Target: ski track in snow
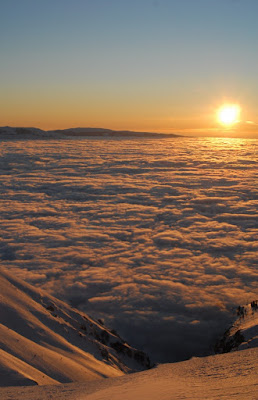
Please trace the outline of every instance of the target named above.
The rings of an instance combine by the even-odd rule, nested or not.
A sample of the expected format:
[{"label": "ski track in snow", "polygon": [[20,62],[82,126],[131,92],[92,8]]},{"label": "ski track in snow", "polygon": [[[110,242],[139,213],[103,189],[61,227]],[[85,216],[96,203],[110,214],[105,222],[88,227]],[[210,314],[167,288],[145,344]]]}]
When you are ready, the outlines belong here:
[{"label": "ski track in snow", "polygon": [[160,361],[177,360],[207,352],[211,343],[224,329],[233,306],[257,299],[257,176],[257,141],[240,139],[206,139],[178,138],[162,140],[103,140],[2,140],[0,148],[0,255],[2,264],[18,276],[43,288],[90,314],[103,319],[135,347],[141,348]]}]

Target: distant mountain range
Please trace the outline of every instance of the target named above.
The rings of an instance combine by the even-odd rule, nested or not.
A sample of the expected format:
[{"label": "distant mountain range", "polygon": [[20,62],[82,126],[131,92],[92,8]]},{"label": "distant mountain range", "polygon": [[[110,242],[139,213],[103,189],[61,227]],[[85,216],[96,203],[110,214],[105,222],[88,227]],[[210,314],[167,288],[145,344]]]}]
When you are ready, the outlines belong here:
[{"label": "distant mountain range", "polygon": [[0,127],[0,139],[17,138],[56,138],[79,137],[104,137],[117,138],[121,137],[124,138],[128,137],[139,138],[167,138],[180,137],[180,135],[169,133],[167,134],[163,133],[147,132],[125,131],[120,131],[108,129],[100,128],[92,128],[88,127],[84,128],[74,128],[59,130],[49,130],[47,131],[32,127],[11,127],[8,126],[4,127]]}]

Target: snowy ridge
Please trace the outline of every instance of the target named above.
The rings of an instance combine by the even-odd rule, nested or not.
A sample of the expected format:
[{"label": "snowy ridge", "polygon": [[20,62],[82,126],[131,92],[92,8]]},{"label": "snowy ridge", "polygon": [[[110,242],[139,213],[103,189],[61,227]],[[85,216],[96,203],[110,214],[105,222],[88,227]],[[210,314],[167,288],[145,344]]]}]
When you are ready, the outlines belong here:
[{"label": "snowy ridge", "polygon": [[[0,400],[143,400],[208,399],[219,400],[224,399],[253,400],[257,398],[258,373],[257,358],[258,353],[257,342],[253,341],[253,348],[201,358],[194,357],[186,361],[169,364],[163,364],[149,370],[131,374],[125,376],[124,372],[132,371],[132,364],[139,369],[144,368],[134,359],[149,364],[148,359],[143,353],[133,349],[123,342],[116,333],[105,328],[101,321],[95,321],[88,316],[73,309],[64,303],[24,282],[11,276],[8,272],[1,270],[0,277],[0,314],[1,318],[0,331],[0,378],[1,385],[8,386],[0,388]],[[247,335],[251,328],[257,326],[257,302],[253,302],[249,305],[238,309],[242,332]],[[96,379],[102,377],[109,377],[109,379]]]},{"label": "snowy ridge", "polygon": [[250,303],[244,306],[237,306],[236,313],[237,317],[234,323],[226,331],[221,339],[217,343],[215,347],[216,353],[223,353],[237,350],[241,350],[256,347],[258,347],[258,301],[255,300]]},{"label": "snowy ridge", "polygon": [[93,380],[104,377],[116,377],[132,371],[142,370],[150,367],[150,361],[144,353],[131,347],[121,339],[115,331],[111,331],[103,325],[102,321],[96,321],[44,292],[12,276],[4,270],[0,270],[0,386],[35,385],[54,384],[77,381]]}]

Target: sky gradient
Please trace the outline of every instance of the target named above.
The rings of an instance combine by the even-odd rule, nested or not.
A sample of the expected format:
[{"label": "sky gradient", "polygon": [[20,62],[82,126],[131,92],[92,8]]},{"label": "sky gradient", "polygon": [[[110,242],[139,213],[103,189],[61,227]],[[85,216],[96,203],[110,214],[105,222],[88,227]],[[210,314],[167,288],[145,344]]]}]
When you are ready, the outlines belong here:
[{"label": "sky gradient", "polygon": [[[59,129],[80,126],[201,134],[227,134],[235,136],[257,136],[258,128],[257,72],[258,62],[257,42],[258,34],[258,0],[130,0],[72,0],[0,0],[0,86],[0,126],[34,126],[44,129]],[[216,120],[216,110],[224,103],[238,103],[242,110],[240,122],[232,128],[224,129]]]}]

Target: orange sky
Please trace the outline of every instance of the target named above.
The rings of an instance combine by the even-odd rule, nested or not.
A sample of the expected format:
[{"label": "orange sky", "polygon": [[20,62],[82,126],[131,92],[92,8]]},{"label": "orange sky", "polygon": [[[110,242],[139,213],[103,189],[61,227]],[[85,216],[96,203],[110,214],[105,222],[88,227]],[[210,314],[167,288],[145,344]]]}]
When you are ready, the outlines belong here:
[{"label": "orange sky", "polygon": [[[0,126],[33,126],[45,129],[58,129],[81,126],[144,131],[173,132],[202,135],[221,135],[258,137],[257,67],[258,57],[254,50],[257,46],[258,28],[256,17],[258,12],[258,2],[233,2],[218,0],[214,3],[201,0],[165,1],[151,2],[146,0],[125,2],[115,0],[90,2],[80,0],[56,4],[49,0],[39,3],[14,1],[4,3],[0,14],[1,58]],[[216,111],[225,102],[238,103],[242,109],[239,123],[227,129],[217,122]]]}]

